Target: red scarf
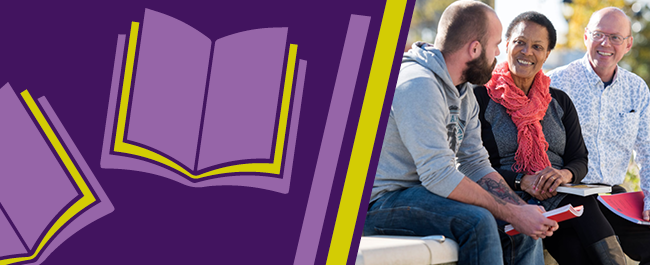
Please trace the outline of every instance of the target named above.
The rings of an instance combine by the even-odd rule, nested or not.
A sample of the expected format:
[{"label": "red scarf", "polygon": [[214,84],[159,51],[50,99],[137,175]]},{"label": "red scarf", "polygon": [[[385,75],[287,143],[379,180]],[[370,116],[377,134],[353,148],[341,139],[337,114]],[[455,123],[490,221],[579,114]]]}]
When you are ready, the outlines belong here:
[{"label": "red scarf", "polygon": [[512,167],[512,170],[519,173],[532,174],[545,168],[551,165],[546,152],[549,146],[545,139],[540,121],[543,119],[549,104],[552,99],[549,92],[550,78],[545,75],[541,70],[535,75],[532,85],[527,95],[514,84],[507,61],[497,65],[492,74],[491,80],[485,85],[488,93],[491,99],[505,107],[513,122],[516,126],[518,131],[517,140],[518,144],[518,148],[515,155],[515,163]]}]

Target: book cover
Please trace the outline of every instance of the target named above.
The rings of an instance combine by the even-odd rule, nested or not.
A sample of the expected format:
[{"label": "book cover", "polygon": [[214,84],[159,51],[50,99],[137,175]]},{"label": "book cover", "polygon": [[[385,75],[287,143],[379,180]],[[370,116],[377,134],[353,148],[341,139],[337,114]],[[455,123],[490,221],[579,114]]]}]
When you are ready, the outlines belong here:
[{"label": "book cover", "polygon": [[644,197],[643,192],[639,191],[637,192],[632,192],[622,193],[610,195],[602,195],[598,196],[598,200],[610,210],[619,216],[627,220],[636,224],[645,225],[650,225],[650,222],[644,220],[642,215],[644,203]]},{"label": "book cover", "polygon": [[[543,215],[548,218],[559,222],[574,218],[579,217],[583,214],[583,210],[584,210],[582,205],[574,207],[570,204],[545,212]],[[504,231],[509,235],[513,236],[520,233],[510,224],[505,226]]]},{"label": "book cover", "polygon": [[3,127],[0,131],[0,205],[0,265],[33,263],[39,264],[45,260],[50,253],[74,233],[98,219],[113,211],[113,207],[93,174],[45,98],[39,98],[40,107],[26,89],[20,93],[20,99],[8,83],[0,88],[0,123]]},{"label": "book cover", "polygon": [[557,192],[577,195],[583,197],[601,193],[607,193],[611,192],[611,187],[605,185],[583,184],[570,184],[569,183],[560,185],[557,189]]}]

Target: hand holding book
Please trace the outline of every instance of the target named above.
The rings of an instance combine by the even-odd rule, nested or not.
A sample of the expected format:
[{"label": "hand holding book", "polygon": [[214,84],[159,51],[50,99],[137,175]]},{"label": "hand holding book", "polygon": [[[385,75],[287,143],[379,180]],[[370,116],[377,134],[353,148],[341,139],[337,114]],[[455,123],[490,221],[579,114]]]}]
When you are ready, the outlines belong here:
[{"label": "hand holding book", "polygon": [[644,225],[650,225],[650,221],[648,217],[650,213],[648,210],[644,211],[643,208],[644,203],[643,201],[644,197],[643,192],[639,191],[640,192],[630,192],[611,195],[599,196],[598,200],[611,211],[623,218],[634,223]]},{"label": "hand holding book", "polygon": [[[583,207],[582,205],[574,207],[570,204],[566,205],[544,213],[543,215],[549,219],[559,222],[574,218],[579,217],[583,214]],[[512,225],[506,225],[504,230],[507,234],[512,236],[521,233],[515,229]]]},{"label": "hand holding book", "polygon": [[[526,204],[514,206],[520,208],[514,211],[516,213],[513,220],[509,220],[516,226],[518,231],[535,239],[542,238],[542,239],[553,235],[553,232],[559,228],[557,221],[547,218],[545,210],[541,207],[534,205]],[[514,230],[513,225],[508,225],[512,230]]]}]

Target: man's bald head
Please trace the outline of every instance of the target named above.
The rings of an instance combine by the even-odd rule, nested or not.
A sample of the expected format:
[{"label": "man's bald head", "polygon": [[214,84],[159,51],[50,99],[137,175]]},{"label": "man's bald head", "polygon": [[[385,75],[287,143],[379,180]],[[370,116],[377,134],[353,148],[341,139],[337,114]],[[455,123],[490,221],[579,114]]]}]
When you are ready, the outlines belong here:
[{"label": "man's bald head", "polygon": [[488,21],[490,13],[494,13],[495,18],[496,14],[490,6],[478,1],[462,0],[453,3],[445,9],[440,19],[434,46],[444,54],[451,54],[455,52],[466,44],[473,41],[477,40],[484,44],[486,36],[488,32]]},{"label": "man's bald head", "polygon": [[587,26],[587,28],[591,29],[595,28],[602,19],[609,16],[613,17],[622,21],[626,21],[627,26],[624,30],[628,31],[624,33],[624,37],[630,35],[631,31],[631,22],[630,18],[626,15],[624,11],[616,7],[607,7],[594,12],[592,15]]},{"label": "man's bald head", "polygon": [[[633,38],[631,35],[631,25],[629,17],[619,8],[611,7],[607,7],[595,12],[591,17],[584,34],[584,40],[587,51],[587,55],[591,65],[598,76],[605,82],[612,80],[618,64],[623,57],[631,48],[633,44]],[[617,43],[612,42],[612,36],[616,36]],[[623,39],[622,43],[619,43],[618,39]]]}]

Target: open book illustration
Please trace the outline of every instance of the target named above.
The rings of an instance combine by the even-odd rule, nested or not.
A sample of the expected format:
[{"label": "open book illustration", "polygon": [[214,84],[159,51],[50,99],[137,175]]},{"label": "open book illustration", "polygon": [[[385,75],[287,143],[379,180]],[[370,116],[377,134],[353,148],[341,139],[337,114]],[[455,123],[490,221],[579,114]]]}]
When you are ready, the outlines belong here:
[{"label": "open book illustration", "polygon": [[645,225],[650,225],[650,222],[644,220],[642,215],[644,203],[644,197],[643,192],[639,191],[637,192],[632,192],[622,193],[610,195],[602,195],[598,197],[598,200],[610,210],[619,216],[623,218],[636,224]]},{"label": "open book illustration", "polygon": [[563,193],[572,194],[585,197],[586,196],[602,193],[607,193],[611,192],[611,187],[606,185],[584,184],[574,184],[566,183],[557,187],[557,192]]},{"label": "open book illustration", "polygon": [[5,84],[0,90],[0,166],[0,265],[13,264],[40,263],[65,240],[84,227],[114,210],[112,205],[46,99],[42,97],[36,103],[27,90],[20,93],[20,97],[16,94],[9,84]]},{"label": "open book illustration", "polygon": [[142,27],[137,21],[132,23],[125,56],[125,36],[119,35],[108,110],[101,164],[103,168],[134,170],[162,176],[193,187],[220,185],[233,185],[253,187],[284,193],[289,191],[304,78],[304,60],[298,66],[298,77],[294,91],[292,90],[296,63],[297,45],[287,45],[288,28],[263,28],[236,33],[213,41],[192,27],[176,19],[146,8]]},{"label": "open book illustration", "polygon": [[[579,217],[583,214],[584,210],[582,205],[574,207],[570,204],[545,212],[543,215],[548,218],[559,222],[574,218]],[[515,230],[513,226],[509,224],[505,226],[504,230],[507,234],[512,236],[520,233],[516,230]]]}]

